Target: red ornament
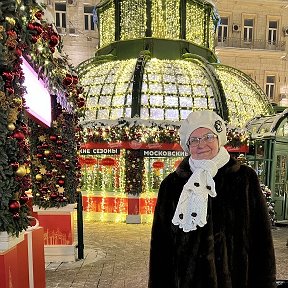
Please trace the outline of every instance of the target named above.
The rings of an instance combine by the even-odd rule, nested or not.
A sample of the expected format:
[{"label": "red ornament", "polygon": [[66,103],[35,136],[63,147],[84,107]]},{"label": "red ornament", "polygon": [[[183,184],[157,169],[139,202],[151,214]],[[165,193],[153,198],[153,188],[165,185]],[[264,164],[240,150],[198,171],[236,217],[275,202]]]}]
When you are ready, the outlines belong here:
[{"label": "red ornament", "polygon": [[59,179],[58,182],[59,185],[62,186],[64,185],[65,181],[63,179]]},{"label": "red ornament", "polygon": [[40,159],[43,158],[43,154],[39,153],[35,156]]},{"label": "red ornament", "polygon": [[4,79],[10,81],[12,81],[14,78],[14,76],[12,72],[8,72],[4,71],[2,74]]},{"label": "red ornament", "polygon": [[57,142],[56,142],[58,145],[62,145],[63,141],[61,140],[57,140]]},{"label": "red ornament", "polygon": [[25,136],[21,131],[15,131],[12,136],[14,138],[18,140],[22,140],[26,137]]},{"label": "red ornament", "polygon": [[85,106],[85,99],[83,98],[79,98],[77,101],[77,105],[79,108],[83,108],[81,107]]},{"label": "red ornament", "polygon": [[9,203],[9,211],[13,213],[15,213],[19,212],[20,206],[20,205],[19,201],[15,200],[10,200]]},{"label": "red ornament", "polygon": [[42,11],[38,11],[35,13],[35,17],[39,20],[41,20],[44,13]]},{"label": "red ornament", "polygon": [[37,32],[37,34],[38,36],[42,34],[43,33],[43,29],[42,26],[36,26],[35,29]]},{"label": "red ornament", "polygon": [[34,24],[30,22],[29,24],[28,22],[27,29],[30,30],[34,30]]},{"label": "red ornament", "polygon": [[56,141],[57,140],[57,136],[55,135],[50,135],[50,137],[49,137],[51,141]]},{"label": "red ornament", "polygon": [[56,159],[61,159],[63,157],[61,153],[57,153],[55,156]]},{"label": "red ornament", "polygon": [[164,167],[164,162],[162,161],[155,161],[154,163],[153,161],[152,167],[156,169],[163,169]]},{"label": "red ornament", "polygon": [[28,195],[25,193],[21,194],[21,196],[19,197],[19,201],[21,205],[23,205],[27,203],[29,199]]},{"label": "red ornament", "polygon": [[50,198],[53,200],[57,199],[59,195],[57,194],[59,193],[53,192],[50,194]]},{"label": "red ornament", "polygon": [[116,160],[112,158],[106,157],[108,158],[105,158],[101,159],[100,164],[100,165],[105,166],[106,166],[110,167],[115,166],[116,162]]},{"label": "red ornament", "polygon": [[52,46],[56,46],[58,44],[59,40],[59,38],[57,34],[52,34],[50,37],[49,45]]},{"label": "red ornament", "polygon": [[62,82],[64,86],[70,86],[72,84],[73,80],[72,76],[68,74],[66,74],[66,76],[63,80],[63,82]]}]

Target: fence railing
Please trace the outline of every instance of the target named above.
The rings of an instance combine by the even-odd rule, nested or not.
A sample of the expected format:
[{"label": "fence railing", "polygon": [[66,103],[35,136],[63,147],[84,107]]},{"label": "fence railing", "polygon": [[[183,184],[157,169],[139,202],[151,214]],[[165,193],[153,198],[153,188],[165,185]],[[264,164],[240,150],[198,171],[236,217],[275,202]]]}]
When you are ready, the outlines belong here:
[{"label": "fence railing", "polygon": [[258,49],[275,50],[284,51],[285,49],[285,42],[283,41],[272,42],[263,40],[261,39],[255,39],[250,42],[242,38],[228,37],[230,38],[226,38],[221,42],[220,42],[216,40],[216,47],[230,47],[239,48]]}]

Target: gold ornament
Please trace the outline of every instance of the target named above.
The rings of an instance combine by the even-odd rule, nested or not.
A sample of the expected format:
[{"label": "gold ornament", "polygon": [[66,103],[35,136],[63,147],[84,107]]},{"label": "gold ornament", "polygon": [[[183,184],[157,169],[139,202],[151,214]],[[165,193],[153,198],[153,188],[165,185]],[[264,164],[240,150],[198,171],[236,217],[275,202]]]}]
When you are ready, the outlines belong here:
[{"label": "gold ornament", "polygon": [[13,123],[9,123],[7,126],[8,130],[11,131],[15,130],[16,127],[15,126]]},{"label": "gold ornament", "polygon": [[42,167],[40,170],[40,172],[42,175],[46,174],[47,171],[46,168]]},{"label": "gold ornament", "polygon": [[26,172],[28,175],[31,171],[29,167],[26,167]]},{"label": "gold ornament", "polygon": [[41,135],[38,137],[39,141],[44,142],[46,139],[47,138],[43,135]]},{"label": "gold ornament", "polygon": [[64,187],[59,187],[58,190],[59,193],[64,193],[65,190]]},{"label": "gold ornament", "polygon": [[50,155],[50,150],[44,150],[44,155],[46,156]]},{"label": "gold ornament", "polygon": [[19,166],[15,173],[16,173],[16,175],[20,177],[24,177],[25,176],[27,172],[26,171],[26,167],[24,165],[20,165],[22,166]]},{"label": "gold ornament", "polygon": [[35,177],[37,181],[41,181],[42,179],[42,175],[41,174],[37,174]]}]

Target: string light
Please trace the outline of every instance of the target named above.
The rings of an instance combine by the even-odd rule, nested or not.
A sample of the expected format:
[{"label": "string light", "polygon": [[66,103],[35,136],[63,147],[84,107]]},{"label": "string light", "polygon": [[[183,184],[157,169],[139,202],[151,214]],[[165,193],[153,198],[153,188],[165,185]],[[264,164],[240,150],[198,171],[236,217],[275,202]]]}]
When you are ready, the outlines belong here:
[{"label": "string light", "polygon": [[216,72],[220,79],[226,96],[227,105],[229,109],[230,117],[230,125],[238,127],[244,127],[246,123],[257,115],[270,115],[269,107],[269,103],[263,91],[258,88],[251,83],[247,75],[238,70],[234,68],[221,65],[215,65]]},{"label": "string light", "polygon": [[186,8],[187,13],[186,14],[186,39],[195,43],[202,46],[206,46],[204,42],[204,31],[205,27],[204,26],[205,12],[204,7],[191,1],[187,1]]},{"label": "string light", "polygon": [[107,9],[100,10],[99,12],[101,16],[101,21],[99,24],[99,36],[100,34],[99,41],[100,47],[102,47],[114,42],[115,38],[114,39],[115,31],[115,8],[114,1],[110,1],[107,5]]},{"label": "string light", "polygon": [[120,1],[121,7],[121,20],[120,24],[121,28],[121,34],[120,39],[122,40],[135,39],[145,37],[146,23],[147,19],[146,14],[146,1],[141,0],[130,2],[132,0]]},{"label": "string light", "polygon": [[180,19],[179,15],[180,7],[179,9],[180,1],[175,2],[174,0],[156,0],[152,2],[152,9],[151,13],[152,19],[152,36],[158,38],[179,39],[180,31]]}]

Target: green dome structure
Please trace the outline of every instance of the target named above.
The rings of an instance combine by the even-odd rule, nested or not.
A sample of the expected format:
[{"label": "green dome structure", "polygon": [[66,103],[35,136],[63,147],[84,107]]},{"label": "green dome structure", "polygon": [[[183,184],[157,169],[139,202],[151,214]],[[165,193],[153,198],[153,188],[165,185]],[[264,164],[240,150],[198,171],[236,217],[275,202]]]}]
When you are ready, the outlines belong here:
[{"label": "green dome structure", "polygon": [[81,83],[88,94],[86,115],[83,124],[88,127],[99,120],[115,120],[121,118],[133,118],[138,117],[142,120],[160,120],[168,123],[182,120],[193,110],[209,109],[215,111],[225,119],[231,126],[243,127],[247,121],[258,115],[268,115],[273,113],[272,106],[261,88],[248,76],[237,69],[220,64],[214,52],[214,44],[215,34],[219,17],[212,2],[203,0],[106,0],[101,2],[96,6],[99,32],[99,47],[94,58],[88,60],[80,64],[78,68]]}]

